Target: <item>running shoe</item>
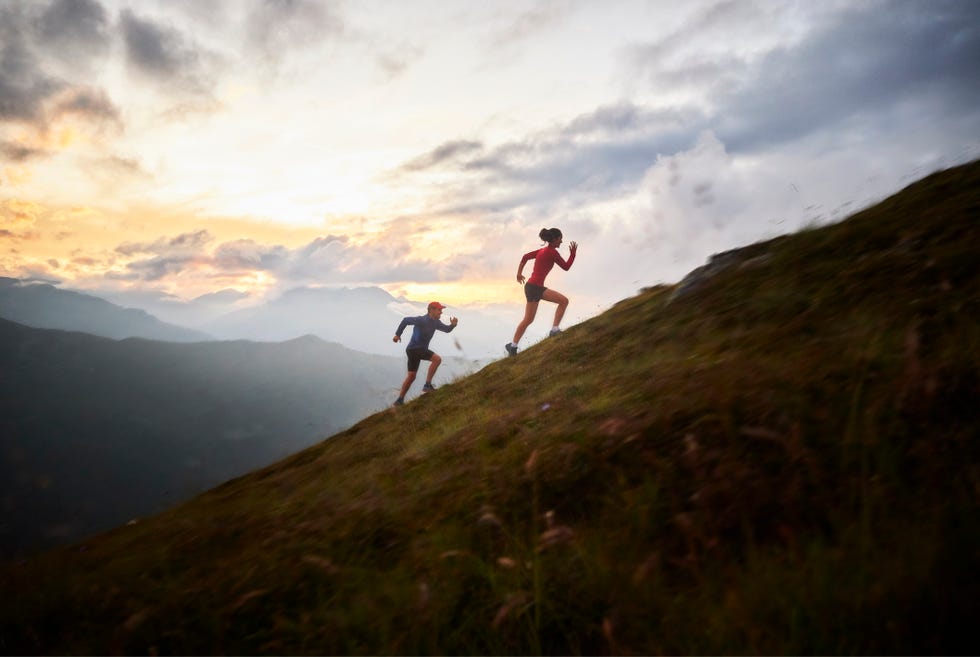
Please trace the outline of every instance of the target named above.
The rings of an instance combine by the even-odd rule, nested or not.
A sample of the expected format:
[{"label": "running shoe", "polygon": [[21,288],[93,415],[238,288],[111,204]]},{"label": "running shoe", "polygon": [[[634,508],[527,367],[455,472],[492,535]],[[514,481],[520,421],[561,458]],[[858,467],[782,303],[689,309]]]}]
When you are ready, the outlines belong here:
[{"label": "running shoe", "polygon": [[425,393],[433,391],[437,388],[430,383],[425,383],[422,389],[422,392]]},{"label": "running shoe", "polygon": [[552,328],[549,333],[549,337],[553,337],[563,332],[560,328]]},{"label": "running shoe", "polygon": [[505,350],[507,351],[508,355],[512,357],[517,355],[518,351],[518,347],[512,345],[509,343],[505,345]]}]

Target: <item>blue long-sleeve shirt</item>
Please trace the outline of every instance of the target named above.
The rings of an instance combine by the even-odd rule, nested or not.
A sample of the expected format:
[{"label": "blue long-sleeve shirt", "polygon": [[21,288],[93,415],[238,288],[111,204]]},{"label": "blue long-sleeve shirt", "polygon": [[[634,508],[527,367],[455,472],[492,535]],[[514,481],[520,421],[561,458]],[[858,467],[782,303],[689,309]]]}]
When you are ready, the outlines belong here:
[{"label": "blue long-sleeve shirt", "polygon": [[454,325],[447,325],[438,320],[431,318],[428,314],[420,316],[403,318],[396,331],[396,335],[400,337],[407,326],[413,326],[413,333],[406,349],[415,348],[428,348],[431,340],[436,330],[448,333],[452,331],[455,327]]}]

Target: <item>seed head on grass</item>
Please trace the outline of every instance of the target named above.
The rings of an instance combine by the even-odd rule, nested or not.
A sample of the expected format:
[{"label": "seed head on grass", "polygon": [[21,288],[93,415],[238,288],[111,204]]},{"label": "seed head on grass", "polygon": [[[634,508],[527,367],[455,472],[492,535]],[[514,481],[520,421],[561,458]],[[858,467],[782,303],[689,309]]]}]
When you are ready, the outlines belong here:
[{"label": "seed head on grass", "polygon": [[497,630],[512,616],[516,617],[526,609],[529,604],[530,596],[526,593],[521,591],[508,594],[504,603],[498,610],[492,623],[492,627]]}]

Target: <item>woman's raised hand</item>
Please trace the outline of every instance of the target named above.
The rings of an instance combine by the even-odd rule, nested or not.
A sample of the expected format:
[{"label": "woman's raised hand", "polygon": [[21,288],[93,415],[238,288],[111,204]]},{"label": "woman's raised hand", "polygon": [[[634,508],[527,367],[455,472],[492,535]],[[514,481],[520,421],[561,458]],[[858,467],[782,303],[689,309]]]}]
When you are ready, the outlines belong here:
[{"label": "woman's raised hand", "polygon": [[572,240],[569,244],[569,249],[573,252],[577,250],[577,242]]}]

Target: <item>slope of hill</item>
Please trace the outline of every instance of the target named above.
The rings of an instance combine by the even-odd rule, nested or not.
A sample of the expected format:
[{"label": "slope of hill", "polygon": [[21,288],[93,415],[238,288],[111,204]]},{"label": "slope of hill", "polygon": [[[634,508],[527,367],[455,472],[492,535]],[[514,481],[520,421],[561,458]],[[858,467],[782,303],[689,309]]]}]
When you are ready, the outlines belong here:
[{"label": "slope of hill", "polygon": [[212,339],[208,334],[163,322],[142,310],[120,307],[103,299],[89,295],[60,289],[46,283],[27,282],[0,276],[0,318],[33,327],[77,331],[114,339],[133,337],[175,342],[194,342]]},{"label": "slope of hill", "polygon": [[4,510],[0,525],[0,556],[67,542],[161,510],[217,484],[291,454],[387,405],[403,375],[404,359],[363,354],[310,336],[278,344],[244,342],[166,343],[135,339],[116,341],[80,333],[35,329],[0,320],[0,497]]},{"label": "slope of hill", "polygon": [[975,405],[980,389],[980,271],[980,163],[933,175],[845,222],[752,245],[680,296],[670,287],[652,288],[553,338],[399,409],[378,414],[282,462],[225,484],[153,519],[1,569],[0,640],[6,652],[79,653],[477,654],[936,653],[975,652],[974,628],[980,589],[980,445]]}]

